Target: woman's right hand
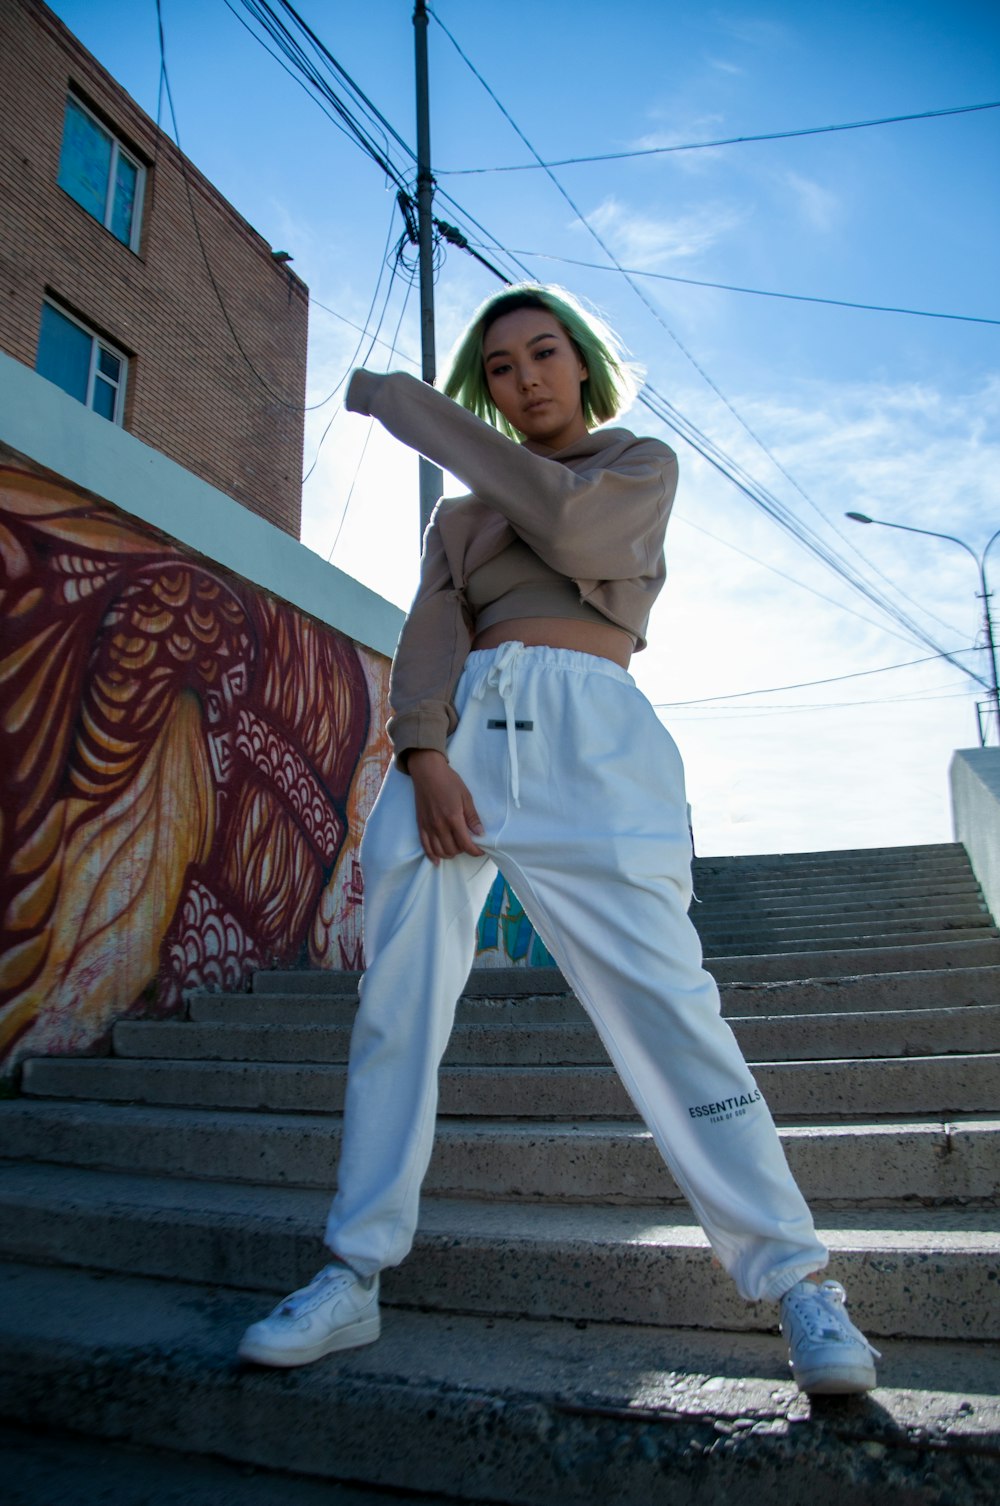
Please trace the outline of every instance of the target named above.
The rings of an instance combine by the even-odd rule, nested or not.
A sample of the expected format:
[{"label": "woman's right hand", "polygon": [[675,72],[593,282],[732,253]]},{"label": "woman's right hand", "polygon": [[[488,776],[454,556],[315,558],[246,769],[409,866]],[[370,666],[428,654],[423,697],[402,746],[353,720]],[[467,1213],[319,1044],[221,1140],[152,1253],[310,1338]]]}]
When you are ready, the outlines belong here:
[{"label": "woman's right hand", "polygon": [[482,835],[483,828],[469,790],[441,752],[430,749],[412,749],[407,756],[407,771],[413,783],[418,831],[423,849],[435,866],[443,859],[452,858],[463,852],[475,856],[484,856],[483,850],[476,844],[475,837]]}]

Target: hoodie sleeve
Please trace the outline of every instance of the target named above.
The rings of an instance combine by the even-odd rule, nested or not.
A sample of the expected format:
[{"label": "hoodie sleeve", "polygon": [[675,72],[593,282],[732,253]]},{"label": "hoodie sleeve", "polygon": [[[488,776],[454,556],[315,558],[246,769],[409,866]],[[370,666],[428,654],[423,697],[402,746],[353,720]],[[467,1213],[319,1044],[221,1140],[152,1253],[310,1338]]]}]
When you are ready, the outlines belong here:
[{"label": "hoodie sleeve", "polygon": [[398,640],[390,675],[389,700],[391,715],[386,726],[397,764],[405,772],[408,752],[418,748],[445,752],[446,741],[458,723],[453,694],[471,645],[471,628],[461,590],[455,586],[436,521],[433,517],[426,532],[418,590]]},{"label": "hoodie sleeve", "polygon": [[638,440],[611,466],[570,467],[513,441],[422,381],[404,373],[376,374],[358,369],[351,379],[345,402],[349,410],[373,415],[398,439],[456,475],[481,500],[501,514],[521,538],[553,569],[575,580],[630,580],[656,572],[676,485],[677,461],[669,447],[653,439]]}]

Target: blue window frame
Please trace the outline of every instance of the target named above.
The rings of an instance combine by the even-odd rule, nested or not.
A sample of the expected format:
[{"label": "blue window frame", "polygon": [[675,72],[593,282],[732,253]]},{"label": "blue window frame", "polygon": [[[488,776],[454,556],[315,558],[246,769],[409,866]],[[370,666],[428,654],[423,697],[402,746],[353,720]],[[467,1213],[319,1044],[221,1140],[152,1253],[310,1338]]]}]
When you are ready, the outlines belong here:
[{"label": "blue window frame", "polygon": [[119,425],[123,424],[127,365],[126,357],[79,321],[47,300],[42,306],[36,369],[39,373],[100,415]]},{"label": "blue window frame", "polygon": [[142,166],[74,95],[67,98],[58,180],[59,186],[133,252],[138,250],[145,172]]}]

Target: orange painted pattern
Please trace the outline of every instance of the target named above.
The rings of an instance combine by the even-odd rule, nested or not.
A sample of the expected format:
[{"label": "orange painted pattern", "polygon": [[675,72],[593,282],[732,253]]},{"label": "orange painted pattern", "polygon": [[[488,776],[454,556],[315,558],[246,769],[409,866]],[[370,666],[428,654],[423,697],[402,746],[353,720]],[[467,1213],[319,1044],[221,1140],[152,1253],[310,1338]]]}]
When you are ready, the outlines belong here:
[{"label": "orange painted pattern", "polygon": [[0,782],[0,1050],[8,1068],[25,1053],[98,1049],[113,1020],[129,1013],[169,1014],[182,1008],[184,990],[204,986],[244,988],[253,969],[275,965],[357,966],[361,957],[357,841],[389,754],[383,730],[388,665],[331,630],[102,504],[30,472],[0,470],[0,715],[4,752]]}]

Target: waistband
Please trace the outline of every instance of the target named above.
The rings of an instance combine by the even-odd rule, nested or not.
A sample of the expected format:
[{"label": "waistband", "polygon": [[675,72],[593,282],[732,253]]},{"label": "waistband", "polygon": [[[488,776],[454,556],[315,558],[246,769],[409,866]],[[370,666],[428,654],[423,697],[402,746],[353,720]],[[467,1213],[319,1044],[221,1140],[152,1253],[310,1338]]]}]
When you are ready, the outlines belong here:
[{"label": "waistband", "polygon": [[603,675],[630,685],[635,683],[630,673],[612,660],[579,651],[547,646],[528,646],[516,641],[510,641],[489,649],[469,651],[462,674],[477,678],[488,671],[498,659],[504,664],[515,662],[526,669],[535,667],[567,670],[579,673]]},{"label": "waistband", "polygon": [[463,680],[468,678],[471,698],[482,699],[488,689],[496,689],[504,703],[512,798],[519,807],[519,769],[516,732],[516,710],[518,679],[522,674],[543,671],[605,676],[623,683],[634,684],[628,672],[612,661],[578,651],[541,646],[527,646],[514,639],[492,649],[469,652],[463,672]]}]

